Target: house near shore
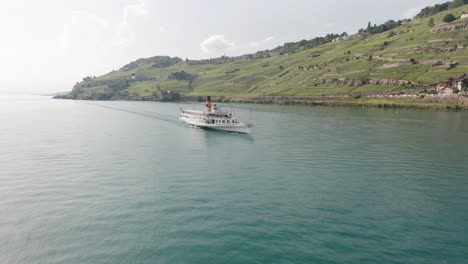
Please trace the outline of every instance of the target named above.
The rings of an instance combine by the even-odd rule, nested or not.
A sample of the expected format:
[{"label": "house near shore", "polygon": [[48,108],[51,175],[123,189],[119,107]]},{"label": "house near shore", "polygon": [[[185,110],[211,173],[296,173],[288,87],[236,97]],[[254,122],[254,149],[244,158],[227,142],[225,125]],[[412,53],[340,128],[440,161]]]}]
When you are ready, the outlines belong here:
[{"label": "house near shore", "polygon": [[437,94],[442,95],[453,95],[453,88],[448,85],[449,84],[443,83],[445,84],[439,84],[436,89]]},{"label": "house near shore", "polygon": [[468,18],[468,11],[463,11],[461,14],[460,19],[464,19]]},{"label": "house near shore", "polygon": [[444,82],[439,84],[436,88],[436,90],[437,94],[442,95],[451,95],[458,92],[465,92],[468,88],[468,74],[463,74],[463,75],[456,77],[451,78],[448,80]]},{"label": "house near shore", "polygon": [[162,90],[161,88],[160,93],[160,101],[178,101],[180,98],[180,94],[176,92],[174,92],[167,90]]}]

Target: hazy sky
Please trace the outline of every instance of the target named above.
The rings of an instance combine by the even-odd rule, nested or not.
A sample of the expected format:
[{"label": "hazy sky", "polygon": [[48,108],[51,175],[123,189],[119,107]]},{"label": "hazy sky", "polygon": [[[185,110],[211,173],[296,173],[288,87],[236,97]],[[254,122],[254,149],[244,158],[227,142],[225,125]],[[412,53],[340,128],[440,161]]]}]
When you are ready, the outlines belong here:
[{"label": "hazy sky", "polygon": [[157,55],[166,55],[193,58],[207,58],[222,55],[235,55],[275,47],[285,42],[308,39],[328,33],[356,32],[359,27],[365,27],[368,21],[379,24],[387,20],[411,17],[422,7],[445,1],[437,0],[256,0],[160,0],[1,0],[0,17],[0,71],[0,93],[13,92],[23,93],[28,92],[38,93],[70,90],[75,83],[88,75],[101,75],[139,58]]}]

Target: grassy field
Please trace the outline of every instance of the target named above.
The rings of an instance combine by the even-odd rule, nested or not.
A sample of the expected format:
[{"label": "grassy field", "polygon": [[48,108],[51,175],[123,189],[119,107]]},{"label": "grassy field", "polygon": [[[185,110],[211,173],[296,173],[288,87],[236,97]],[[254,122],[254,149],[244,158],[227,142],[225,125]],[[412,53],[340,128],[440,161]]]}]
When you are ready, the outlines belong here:
[{"label": "grassy field", "polygon": [[[270,58],[242,60],[220,64],[190,65],[184,62],[165,68],[157,68],[148,64],[129,70],[120,70],[80,83],[92,87],[86,88],[100,91],[105,88],[99,81],[122,79],[129,79],[132,75],[147,79],[143,81],[131,82],[125,90],[130,93],[147,96],[158,92],[158,85],[161,89],[175,91],[191,96],[201,96],[205,95],[222,96],[230,95],[235,96],[288,95],[315,96],[352,93],[388,92],[405,88],[393,85],[366,85],[358,87],[333,83],[321,84],[319,80],[328,80],[332,82],[341,79],[353,80],[376,79],[393,79],[411,81],[421,85],[433,85],[460,74],[468,72],[468,30],[464,29],[431,33],[427,23],[429,18],[414,20],[393,30],[374,35],[353,35],[349,39],[325,44],[315,48],[305,49],[285,56],[275,53]],[[184,71],[195,76],[190,86],[188,80],[179,80],[169,79],[170,73]],[[468,10],[467,5],[434,15],[436,25],[441,23],[443,17],[449,12],[459,16],[463,10]],[[457,61],[457,65],[451,68],[445,65],[451,61]],[[413,65],[394,66],[405,61],[407,65],[411,59]],[[451,24],[468,22],[468,18],[465,21],[458,19]],[[455,46],[461,47],[456,51],[445,51]],[[444,65],[433,66],[438,61]]]}]

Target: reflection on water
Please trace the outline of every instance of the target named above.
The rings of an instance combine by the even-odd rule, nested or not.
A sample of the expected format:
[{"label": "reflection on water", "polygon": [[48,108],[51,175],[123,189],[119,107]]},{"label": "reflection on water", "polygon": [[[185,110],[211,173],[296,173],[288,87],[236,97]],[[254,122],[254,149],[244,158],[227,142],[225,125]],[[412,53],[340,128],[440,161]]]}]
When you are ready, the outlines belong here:
[{"label": "reflection on water", "polygon": [[235,105],[239,119],[249,120],[251,107],[256,125],[254,135],[242,135],[193,128],[180,123],[177,118],[180,104],[145,102],[100,102],[53,100],[43,97],[2,97],[0,101],[0,120],[2,135],[0,139],[0,254],[4,263],[115,263],[124,262],[149,263],[266,262],[313,263],[317,262],[356,263],[420,263],[435,262],[462,263],[467,259],[468,237],[468,198],[467,157],[468,114],[447,112],[265,105]]}]

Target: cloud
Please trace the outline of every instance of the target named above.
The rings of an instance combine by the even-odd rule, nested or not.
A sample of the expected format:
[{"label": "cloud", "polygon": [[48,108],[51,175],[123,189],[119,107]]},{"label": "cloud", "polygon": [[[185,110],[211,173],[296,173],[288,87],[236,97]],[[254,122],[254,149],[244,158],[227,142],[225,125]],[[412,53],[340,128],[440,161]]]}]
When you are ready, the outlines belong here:
[{"label": "cloud", "polygon": [[130,24],[132,19],[146,16],[149,12],[147,8],[145,0],[137,0],[136,2],[134,1],[128,4],[123,7],[123,13],[120,24],[117,30],[118,40],[115,44],[119,46],[128,45],[132,41],[134,32],[130,28]]},{"label": "cloud", "polygon": [[235,48],[235,43],[230,41],[226,39],[224,35],[213,35],[211,36],[200,43],[200,46],[203,52],[210,54],[215,54],[224,53]]},{"label": "cloud", "polygon": [[134,3],[128,4],[123,8],[123,18],[122,16],[121,26],[125,27],[128,26],[130,17],[132,16],[137,17],[141,17],[147,15],[149,12],[147,8],[146,9],[146,4],[144,0],[138,0],[138,1]]},{"label": "cloud", "polygon": [[69,17],[64,23],[61,31],[58,37],[58,43],[61,52],[71,52],[71,50],[77,50],[90,49],[94,50],[102,48],[119,47],[128,46],[134,37],[134,33],[131,28],[132,21],[137,18],[146,16],[149,12],[147,8],[145,0],[126,1],[125,5],[121,6],[122,16],[119,18],[118,23],[114,23],[94,13],[83,10],[79,10],[73,11]]},{"label": "cloud", "polygon": [[266,45],[271,43],[274,39],[273,35],[268,37],[260,41],[256,41],[250,42],[250,46],[253,47],[258,47]]},{"label": "cloud", "polygon": [[422,8],[423,10],[424,6],[417,6],[419,7],[414,7],[407,10],[403,13],[403,18],[412,18],[418,14],[421,10]]},{"label": "cloud", "polygon": [[69,19],[64,24],[61,32],[58,38],[60,48],[64,49],[75,44],[79,43],[80,46],[93,46],[96,42],[97,39],[101,39],[106,32],[109,27],[108,21],[101,17],[93,13],[85,11],[73,11]]},{"label": "cloud", "polygon": [[159,29],[160,32],[163,33],[167,33],[168,31],[168,29],[164,26],[160,26]]}]

